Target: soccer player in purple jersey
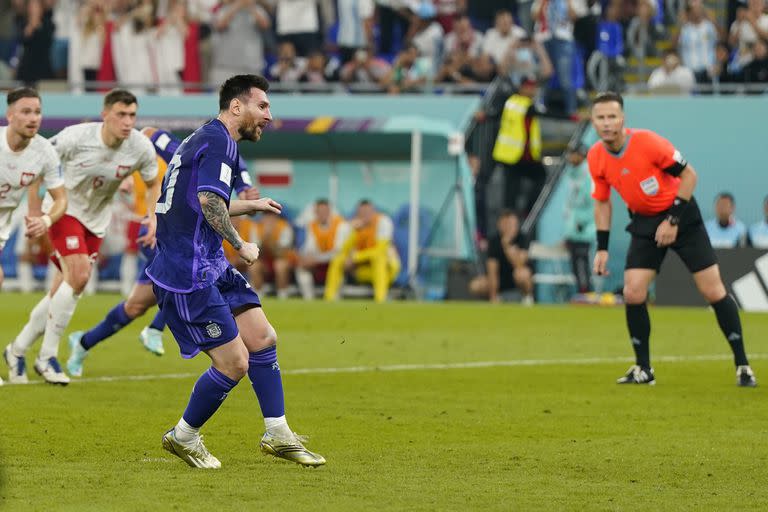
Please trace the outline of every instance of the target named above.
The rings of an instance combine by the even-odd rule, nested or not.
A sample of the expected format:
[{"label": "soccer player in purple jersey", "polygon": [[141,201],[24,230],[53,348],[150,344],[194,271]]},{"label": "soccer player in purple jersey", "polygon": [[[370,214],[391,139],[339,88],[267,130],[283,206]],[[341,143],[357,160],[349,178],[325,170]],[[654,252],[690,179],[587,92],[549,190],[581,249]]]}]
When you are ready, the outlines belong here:
[{"label": "soccer player in purple jersey", "polygon": [[258,141],[264,129],[272,120],[267,92],[269,84],[262,76],[237,74],[223,83],[219,95],[219,116],[198,129],[180,145],[170,162],[155,211],[158,219],[157,252],[146,272],[154,284],[154,292],[183,357],[190,358],[202,351],[212,360],[212,366],[197,380],[183,416],[162,438],[163,447],[195,468],[218,468],[222,465],[204,446],[199,431],[239,381],[247,374],[258,399],[266,426],[260,445],[262,452],[307,466],[325,465],[324,457],[307,450],[286,423],[281,375],[276,355],[277,334],[263,312],[259,298],[242,275],[229,264],[223,255],[222,242],[225,238],[247,264],[252,264],[260,255],[257,245],[243,240],[232,225],[230,217],[262,211],[280,212],[281,205],[268,198],[253,200],[230,200],[239,155],[237,144],[241,139]]},{"label": "soccer player in purple jersey", "polygon": [[[139,244],[144,264],[128,297],[110,310],[102,321],[87,331],[75,331],[69,335],[70,356],[66,365],[71,376],[82,377],[84,360],[93,347],[120,331],[135,319],[145,314],[149,309],[157,304],[152,283],[144,271],[154,257],[155,248],[144,244]],[[143,128],[142,133],[151,140],[158,156],[168,164],[182,141],[169,132],[152,127]],[[146,349],[157,355],[165,354],[162,339],[162,331],[166,325],[162,311],[158,311],[149,326],[142,329],[139,338]],[[234,178],[234,188],[240,199],[259,199],[258,189],[253,187],[245,162],[241,157],[238,163],[238,172]],[[146,235],[146,227],[142,226],[138,236]]]}]

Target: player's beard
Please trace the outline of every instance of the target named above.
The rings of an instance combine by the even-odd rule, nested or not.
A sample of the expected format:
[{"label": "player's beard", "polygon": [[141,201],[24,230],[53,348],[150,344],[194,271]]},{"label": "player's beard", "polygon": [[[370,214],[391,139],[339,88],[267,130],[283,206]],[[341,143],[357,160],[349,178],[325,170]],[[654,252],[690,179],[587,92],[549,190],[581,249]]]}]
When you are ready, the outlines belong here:
[{"label": "player's beard", "polygon": [[248,116],[248,118],[244,120],[244,123],[239,127],[238,132],[242,139],[257,142],[260,137],[257,132],[258,128],[258,124],[254,120],[253,116]]}]

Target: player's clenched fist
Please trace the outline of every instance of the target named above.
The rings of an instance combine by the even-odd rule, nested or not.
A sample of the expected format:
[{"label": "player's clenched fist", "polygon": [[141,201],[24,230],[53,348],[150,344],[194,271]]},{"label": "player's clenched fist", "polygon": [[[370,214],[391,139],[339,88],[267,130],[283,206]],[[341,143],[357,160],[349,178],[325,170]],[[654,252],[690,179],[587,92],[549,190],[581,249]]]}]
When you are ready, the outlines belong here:
[{"label": "player's clenched fist", "polygon": [[258,258],[259,254],[259,250],[258,246],[254,243],[244,242],[238,251],[238,253],[243,260],[249,265],[255,262]]},{"label": "player's clenched fist", "polygon": [[607,262],[608,264],[608,251],[601,250],[596,252],[594,260],[593,268],[593,272],[597,275],[608,275]]}]

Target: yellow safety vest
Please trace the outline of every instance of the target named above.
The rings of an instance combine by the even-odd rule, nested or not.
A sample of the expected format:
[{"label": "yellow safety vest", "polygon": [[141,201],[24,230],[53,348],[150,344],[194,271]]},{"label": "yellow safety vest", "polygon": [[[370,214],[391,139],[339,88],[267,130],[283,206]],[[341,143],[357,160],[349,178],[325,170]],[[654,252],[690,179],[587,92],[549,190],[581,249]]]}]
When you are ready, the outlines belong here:
[{"label": "yellow safety vest", "polygon": [[493,160],[506,164],[516,164],[522,157],[527,137],[529,137],[529,145],[532,158],[537,161],[541,159],[541,134],[539,122],[536,116],[533,117],[530,127],[530,133],[526,135],[525,126],[525,116],[534,100],[524,96],[516,94],[509,97],[505,103],[502,115],[500,127],[493,151]]}]

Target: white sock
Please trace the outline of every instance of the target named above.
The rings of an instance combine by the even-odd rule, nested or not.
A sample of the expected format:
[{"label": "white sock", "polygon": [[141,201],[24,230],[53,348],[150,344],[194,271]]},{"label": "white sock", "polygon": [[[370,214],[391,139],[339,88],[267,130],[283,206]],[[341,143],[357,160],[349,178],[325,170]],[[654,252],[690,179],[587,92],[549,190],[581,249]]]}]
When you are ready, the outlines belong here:
[{"label": "white sock", "polygon": [[33,292],[35,283],[34,284],[33,269],[32,265],[28,262],[19,262],[17,266],[17,273],[20,291],[24,293]]},{"label": "white sock", "polygon": [[289,427],[286,419],[285,415],[279,417],[265,418],[264,419],[266,430],[269,433],[275,435],[279,437],[290,438],[292,432]]},{"label": "white sock", "polygon": [[174,428],[174,434],[177,440],[183,443],[188,443],[194,441],[199,435],[200,429],[190,426],[182,417]]},{"label": "white sock", "polygon": [[296,280],[302,296],[306,300],[314,300],[314,279],[311,272],[302,268],[300,268],[295,271]]},{"label": "white sock", "polygon": [[138,270],[137,267],[137,256],[134,254],[123,254],[121,259],[120,270],[121,292],[126,298],[128,296],[135,282]]},{"label": "white sock", "polygon": [[71,286],[66,282],[62,282],[58,289],[50,301],[49,312],[42,344],[38,357],[39,360],[46,361],[51,357],[56,357],[58,353],[58,348],[60,339],[67,327],[75,310],[80,295],[75,293]]},{"label": "white sock", "polygon": [[12,354],[18,357],[23,357],[36,340],[44,333],[48,316],[50,297],[47,293],[35,306],[30,313],[29,319],[11,345]]},{"label": "white sock", "polygon": [[91,267],[91,274],[84,290],[84,293],[89,296],[95,294],[97,290],[99,280],[98,271],[98,264],[94,263]]}]

